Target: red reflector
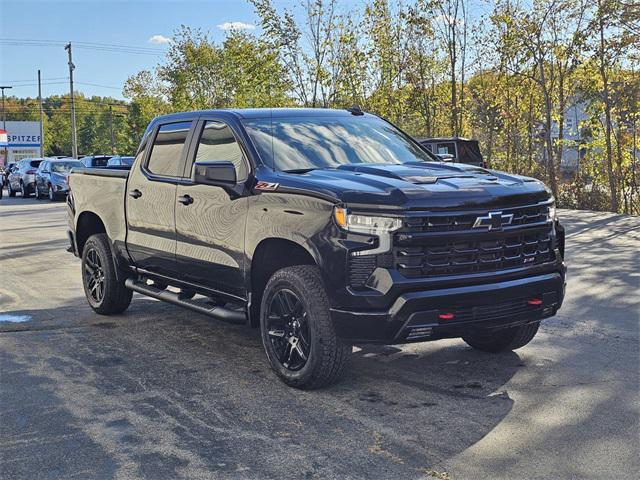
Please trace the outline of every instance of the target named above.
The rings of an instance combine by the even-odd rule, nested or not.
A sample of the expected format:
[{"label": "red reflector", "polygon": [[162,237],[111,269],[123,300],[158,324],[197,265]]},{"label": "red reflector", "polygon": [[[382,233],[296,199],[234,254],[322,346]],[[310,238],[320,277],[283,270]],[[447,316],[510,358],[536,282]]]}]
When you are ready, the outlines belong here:
[{"label": "red reflector", "polygon": [[28,174],[35,174],[36,172],[36,170],[29,170],[24,173]]},{"label": "red reflector", "polygon": [[542,304],[542,300],[537,298],[532,298],[534,299],[530,299],[526,302],[530,305],[537,306]]},{"label": "red reflector", "polygon": [[438,318],[444,320],[450,320],[454,318],[454,314],[452,313],[444,313],[438,315]]}]

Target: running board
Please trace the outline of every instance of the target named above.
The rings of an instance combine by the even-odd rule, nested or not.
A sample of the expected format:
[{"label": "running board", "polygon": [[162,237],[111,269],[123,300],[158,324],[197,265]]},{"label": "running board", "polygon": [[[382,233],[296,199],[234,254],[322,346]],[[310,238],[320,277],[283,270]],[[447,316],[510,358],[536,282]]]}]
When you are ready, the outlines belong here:
[{"label": "running board", "polygon": [[130,289],[141,294],[187,308],[196,312],[204,314],[217,319],[232,323],[241,324],[246,323],[247,317],[245,312],[233,310],[218,306],[210,307],[202,305],[192,300],[179,298],[179,294],[166,290],[162,290],[138,281],[132,278],[128,278],[125,282],[125,286]]}]

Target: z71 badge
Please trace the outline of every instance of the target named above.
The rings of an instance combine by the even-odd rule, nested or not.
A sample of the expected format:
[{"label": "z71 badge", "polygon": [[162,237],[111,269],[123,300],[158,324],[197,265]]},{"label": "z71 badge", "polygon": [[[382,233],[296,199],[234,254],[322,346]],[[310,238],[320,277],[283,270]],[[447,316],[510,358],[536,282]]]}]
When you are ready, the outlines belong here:
[{"label": "z71 badge", "polygon": [[253,187],[257,190],[266,191],[275,191],[279,187],[279,183],[268,182],[262,181],[258,181],[255,187]]}]

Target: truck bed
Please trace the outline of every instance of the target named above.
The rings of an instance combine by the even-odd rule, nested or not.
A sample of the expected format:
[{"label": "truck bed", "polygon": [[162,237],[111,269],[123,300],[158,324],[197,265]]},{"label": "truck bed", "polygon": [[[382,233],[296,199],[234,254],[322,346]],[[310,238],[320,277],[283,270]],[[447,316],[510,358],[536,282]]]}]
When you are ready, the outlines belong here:
[{"label": "truck bed", "polygon": [[124,210],[125,206],[126,184],[129,173],[129,169],[104,169],[78,168],[73,170],[69,177],[69,183],[71,191],[71,200],[78,222],[83,213],[97,215],[103,223],[107,234],[112,241],[124,243],[126,236],[126,219]]}]

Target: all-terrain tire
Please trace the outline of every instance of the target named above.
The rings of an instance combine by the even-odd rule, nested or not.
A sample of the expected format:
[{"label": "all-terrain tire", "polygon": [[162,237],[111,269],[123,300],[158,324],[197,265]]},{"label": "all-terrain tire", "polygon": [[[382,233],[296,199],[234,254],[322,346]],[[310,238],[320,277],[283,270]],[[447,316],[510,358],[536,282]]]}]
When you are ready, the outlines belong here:
[{"label": "all-terrain tire", "polygon": [[[274,273],[267,283],[262,299],[260,315],[260,322],[263,345],[272,368],[284,383],[295,388],[306,389],[316,389],[335,383],[343,373],[351,356],[352,347],[346,344],[337,336],[330,317],[329,304],[318,267],[310,265],[300,265],[281,269]],[[275,294],[282,289],[293,291],[302,303],[306,313],[306,319],[310,336],[310,350],[305,365],[295,372],[285,367],[278,358],[267,329],[268,308]]]},{"label": "all-terrain tire", "polygon": [[[86,297],[89,304],[96,313],[103,315],[108,315],[119,314],[126,310],[131,302],[133,291],[125,287],[123,275],[119,280],[116,272],[116,268],[113,261],[110,244],[108,237],[105,233],[93,234],[86,242],[83,249],[82,260],[82,272],[83,284]],[[91,254],[91,252],[95,252],[100,264],[100,268],[103,279],[103,295],[98,299],[94,298],[91,293],[90,282],[89,284],[90,270],[87,259]]]},{"label": "all-terrain tire", "polygon": [[489,331],[472,334],[462,337],[467,344],[476,349],[493,353],[514,350],[522,347],[529,343],[535,336],[539,328],[540,323],[539,321],[520,326],[493,331]]}]

